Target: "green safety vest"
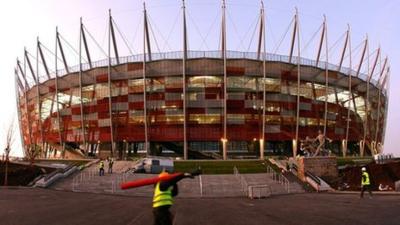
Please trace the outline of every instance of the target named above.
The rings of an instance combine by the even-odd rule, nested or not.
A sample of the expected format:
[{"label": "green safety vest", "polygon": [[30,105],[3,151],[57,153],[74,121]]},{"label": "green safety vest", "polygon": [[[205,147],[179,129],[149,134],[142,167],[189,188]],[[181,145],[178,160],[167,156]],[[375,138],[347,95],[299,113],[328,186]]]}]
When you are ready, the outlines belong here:
[{"label": "green safety vest", "polygon": [[[370,183],[369,174],[367,172],[363,172],[362,175],[362,177],[361,182],[362,186],[370,185]],[[364,179],[363,177],[365,177],[365,181]]]},{"label": "green safety vest", "polygon": [[156,208],[162,206],[171,205],[173,204],[172,189],[174,187],[170,187],[165,191],[161,191],[160,188],[160,182],[158,182],[155,187],[155,189],[153,199],[153,208]]},{"label": "green safety vest", "polygon": [[104,162],[101,161],[99,164],[99,168],[104,168]]}]

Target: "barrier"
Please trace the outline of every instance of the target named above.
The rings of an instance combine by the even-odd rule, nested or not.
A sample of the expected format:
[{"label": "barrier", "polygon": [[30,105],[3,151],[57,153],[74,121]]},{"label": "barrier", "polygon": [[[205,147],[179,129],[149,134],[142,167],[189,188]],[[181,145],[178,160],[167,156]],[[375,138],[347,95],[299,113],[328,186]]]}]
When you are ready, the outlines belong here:
[{"label": "barrier", "polygon": [[269,185],[263,184],[265,185],[252,185],[248,186],[248,197],[252,199],[259,198],[263,198],[268,197],[272,195],[272,191]]}]

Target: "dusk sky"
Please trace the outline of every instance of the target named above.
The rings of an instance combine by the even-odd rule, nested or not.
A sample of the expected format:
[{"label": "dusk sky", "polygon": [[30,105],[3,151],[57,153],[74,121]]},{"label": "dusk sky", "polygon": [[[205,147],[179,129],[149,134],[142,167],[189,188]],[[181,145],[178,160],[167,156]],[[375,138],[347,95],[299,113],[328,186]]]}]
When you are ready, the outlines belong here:
[{"label": "dusk sky", "polygon": [[[112,10],[113,17],[124,38],[118,33],[120,55],[138,54],[142,52],[143,0],[13,0],[0,2],[0,26],[2,31],[0,38],[0,72],[1,76],[0,89],[2,108],[0,112],[0,155],[5,146],[5,131],[13,117],[17,120],[14,77],[14,70],[17,56],[22,60],[24,46],[34,57],[36,53],[36,41],[37,35],[48,50],[54,51],[55,39],[55,29],[57,25],[62,36],[77,50],[79,41],[79,19],[82,15],[85,26],[101,47],[107,52],[107,29],[108,9]],[[367,0],[363,1],[353,0],[321,0],[317,1],[283,0],[270,1],[264,0],[267,17],[267,51],[288,55],[291,29],[285,36],[297,6],[299,12],[300,24],[302,57],[315,59],[320,33],[319,29],[325,13],[328,23],[328,41],[330,48],[329,63],[338,64],[338,57],[344,42],[343,35],[349,23],[351,27],[351,39],[353,51],[353,69],[358,64],[361,52],[360,47],[367,34],[370,42],[370,54],[381,45],[383,56],[388,56],[391,67],[389,109],[384,148],[384,152],[400,156],[400,138],[395,134],[400,134],[400,102],[396,99],[400,94],[400,78],[399,74],[400,50],[398,40],[400,36],[400,5],[398,0]],[[221,0],[186,0],[189,46],[189,50],[219,50],[220,34]],[[147,0],[146,4],[153,32],[152,47],[154,52],[178,51],[182,49],[181,0]],[[227,0],[227,40],[228,50],[255,51],[257,36],[253,34],[256,28],[260,5],[260,0]],[[18,127],[11,155],[22,156],[21,143]],[[70,46],[65,46],[70,67],[78,64],[78,58]],[[91,51],[95,60],[104,59],[104,55],[90,39]],[[48,63],[54,64],[54,57],[47,51]],[[366,66],[361,71],[366,73]],[[54,69],[54,65],[50,65],[50,69]]]}]

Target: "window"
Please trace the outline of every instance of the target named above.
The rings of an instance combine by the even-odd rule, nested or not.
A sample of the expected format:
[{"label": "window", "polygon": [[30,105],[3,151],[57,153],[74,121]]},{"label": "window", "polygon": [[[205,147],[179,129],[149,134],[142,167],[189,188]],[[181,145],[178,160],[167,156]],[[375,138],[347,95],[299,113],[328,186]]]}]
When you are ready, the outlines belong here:
[{"label": "window", "polygon": [[193,121],[198,123],[199,124],[219,124],[220,122],[220,115],[218,114],[191,114],[189,117],[189,121]]},{"label": "window", "polygon": [[189,88],[194,87],[221,87],[222,79],[221,77],[215,76],[197,76],[193,77],[190,77],[189,79],[188,86]]}]

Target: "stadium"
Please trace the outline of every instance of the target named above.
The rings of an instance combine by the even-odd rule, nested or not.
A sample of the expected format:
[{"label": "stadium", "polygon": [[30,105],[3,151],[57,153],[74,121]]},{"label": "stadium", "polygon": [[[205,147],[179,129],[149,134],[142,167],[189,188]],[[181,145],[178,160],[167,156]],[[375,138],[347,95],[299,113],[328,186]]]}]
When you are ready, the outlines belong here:
[{"label": "stadium", "polygon": [[[108,43],[106,55],[102,60],[92,61],[88,42],[90,36],[82,21],[80,25],[79,64],[70,66],[64,51],[66,47],[64,39],[57,30],[55,50],[50,50],[38,40],[36,57],[25,50],[23,60],[17,60],[15,71],[19,125],[25,155],[37,155],[44,158],[107,157],[125,158],[141,152],[151,155],[172,155],[186,159],[221,158],[262,158],[266,155],[297,155],[303,139],[316,137],[320,131],[331,140],[328,147],[330,154],[341,156],[377,154],[382,151],[386,125],[390,68],[387,58],[383,60],[380,48],[369,54],[368,38],[361,43],[359,58],[351,57],[350,29],[345,32],[339,62],[329,62],[326,20],[322,23],[318,39],[316,57],[312,59],[302,57],[300,51],[298,13],[292,18],[289,53],[284,55],[266,51],[265,13],[261,6],[256,34],[256,52],[227,50],[226,9],[224,4],[221,11],[220,48],[213,51],[196,51],[188,49],[185,7],[182,7],[182,48],[177,51],[163,52],[153,52],[146,9],[144,9],[143,42],[142,53],[120,57],[116,36],[118,32],[111,14],[109,18]],[[45,51],[52,51],[56,58],[46,58]]]}]

